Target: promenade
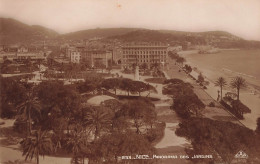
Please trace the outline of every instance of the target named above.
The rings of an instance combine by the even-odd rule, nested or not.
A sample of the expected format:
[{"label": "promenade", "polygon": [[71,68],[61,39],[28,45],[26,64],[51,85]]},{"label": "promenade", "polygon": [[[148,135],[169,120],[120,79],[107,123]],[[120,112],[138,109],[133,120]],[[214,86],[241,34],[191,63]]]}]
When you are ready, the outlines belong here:
[{"label": "promenade", "polygon": [[[228,111],[226,110],[212,97],[198,84],[197,84],[195,80],[191,79],[185,72],[180,69],[178,65],[176,65],[174,60],[173,59],[169,59],[169,64],[168,69],[165,70],[165,72],[169,77],[170,78],[177,78],[190,83],[194,87],[193,89],[196,94],[199,98],[206,106],[204,110],[202,112],[203,116],[208,118],[216,120],[232,122],[238,124],[242,126],[244,126],[239,120]],[[210,102],[214,102],[215,106],[216,107],[210,107],[208,106]],[[208,87],[207,91],[208,90],[212,90],[212,85],[206,87]]]}]

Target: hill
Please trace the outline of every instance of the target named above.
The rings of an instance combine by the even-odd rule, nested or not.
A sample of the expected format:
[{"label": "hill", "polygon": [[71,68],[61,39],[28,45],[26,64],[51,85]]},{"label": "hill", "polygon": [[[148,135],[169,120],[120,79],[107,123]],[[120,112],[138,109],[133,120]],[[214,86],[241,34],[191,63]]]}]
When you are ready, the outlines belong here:
[{"label": "hill", "polygon": [[93,29],[78,31],[74,32],[65,34],[60,36],[62,39],[73,40],[89,39],[91,38],[98,37],[103,38],[112,36],[117,35],[121,35],[126,34],[133,31],[140,30],[136,28],[95,28],[97,29]]},{"label": "hill", "polygon": [[67,43],[68,41],[81,40],[95,38],[102,38],[105,40],[111,40],[116,39],[122,42],[161,42],[168,43],[172,45],[186,45],[187,42],[189,42],[193,45],[210,44],[222,48],[260,48],[260,41],[249,41],[245,40],[227,32],[223,31],[192,32],[179,31],[169,30],[153,30],[138,28],[100,28],[84,30],[65,34],[59,34],[53,30],[46,28],[42,26],[36,25],[31,26],[18,21],[13,19],[5,18],[0,18],[0,44],[4,44],[21,43],[25,44],[45,41],[52,45],[57,45],[57,46],[61,43]]},{"label": "hill", "polygon": [[114,36],[109,37],[109,39],[116,39],[120,40],[124,42],[151,42],[149,41],[156,42],[161,42],[170,43],[172,42],[179,43],[183,42],[188,41],[192,43],[196,43],[203,44],[205,43],[205,40],[203,38],[194,36],[190,36],[188,32],[182,32],[166,30],[165,31],[149,30],[135,30],[137,31],[133,31],[126,34]]},{"label": "hill", "polygon": [[36,25],[30,26],[16,20],[8,18],[0,18],[0,44],[4,44],[21,43],[29,43],[42,40],[51,39],[59,35],[58,33],[50,29],[40,26]]},{"label": "hill", "polygon": [[221,48],[260,48],[260,41],[251,41],[245,40],[230,33],[223,31],[217,31],[195,32],[186,32],[182,31],[164,30],[137,30],[121,35],[119,35],[108,37],[108,39],[117,39],[123,42],[158,42],[169,43],[172,45],[186,45],[187,42],[189,42],[193,45],[199,45],[208,44]]}]

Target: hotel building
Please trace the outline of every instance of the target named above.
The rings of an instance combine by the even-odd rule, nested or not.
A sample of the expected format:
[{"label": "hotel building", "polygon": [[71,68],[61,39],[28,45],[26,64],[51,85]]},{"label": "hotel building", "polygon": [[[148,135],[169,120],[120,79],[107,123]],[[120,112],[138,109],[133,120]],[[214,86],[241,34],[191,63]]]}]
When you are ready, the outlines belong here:
[{"label": "hotel building", "polygon": [[141,65],[145,62],[148,66],[149,69],[154,63],[160,64],[158,65],[163,66],[165,65],[163,64],[167,64],[168,50],[168,45],[164,44],[156,43],[158,44],[137,44],[139,45],[133,44],[128,44],[123,46],[122,49],[122,65],[121,63],[122,68],[128,68],[132,67],[133,64]]}]

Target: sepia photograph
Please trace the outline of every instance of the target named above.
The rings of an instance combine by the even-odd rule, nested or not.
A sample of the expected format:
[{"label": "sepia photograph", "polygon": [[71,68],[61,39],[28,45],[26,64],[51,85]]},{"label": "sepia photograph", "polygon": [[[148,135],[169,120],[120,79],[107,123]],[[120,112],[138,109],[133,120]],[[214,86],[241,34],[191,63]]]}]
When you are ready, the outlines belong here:
[{"label": "sepia photograph", "polygon": [[0,164],[260,164],[260,0],[0,0]]}]

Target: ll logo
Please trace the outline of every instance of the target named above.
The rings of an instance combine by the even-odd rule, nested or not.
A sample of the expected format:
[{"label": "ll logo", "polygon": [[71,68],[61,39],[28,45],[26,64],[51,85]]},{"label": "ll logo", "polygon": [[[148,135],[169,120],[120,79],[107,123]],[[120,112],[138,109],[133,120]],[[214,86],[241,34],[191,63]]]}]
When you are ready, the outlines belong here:
[{"label": "ll logo", "polygon": [[235,155],[235,158],[248,158],[248,155],[244,152],[241,150]]}]

